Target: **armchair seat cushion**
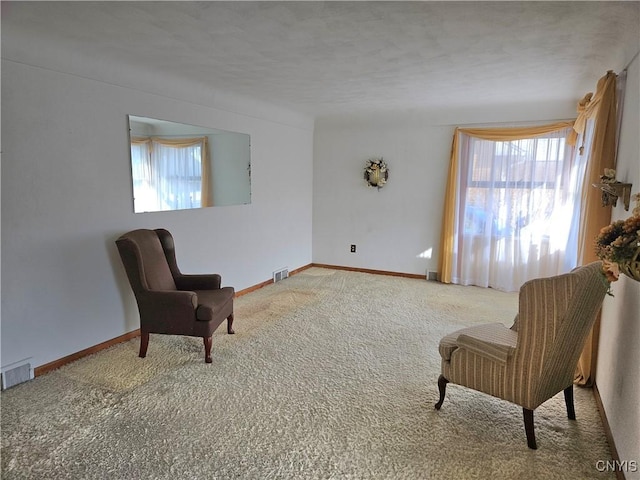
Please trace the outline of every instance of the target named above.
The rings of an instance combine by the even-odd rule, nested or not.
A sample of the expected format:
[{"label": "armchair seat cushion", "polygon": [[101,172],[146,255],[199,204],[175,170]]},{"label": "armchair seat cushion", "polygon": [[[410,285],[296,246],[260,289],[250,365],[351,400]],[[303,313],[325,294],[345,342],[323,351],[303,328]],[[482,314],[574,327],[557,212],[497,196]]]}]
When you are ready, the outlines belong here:
[{"label": "armchair seat cushion", "polygon": [[493,323],[464,328],[454,332],[442,338],[439,344],[439,352],[443,360],[447,361],[451,361],[451,356],[456,349],[462,347],[466,348],[477,354],[501,363],[505,363],[508,358],[513,352],[517,344],[517,332],[510,329],[500,323]]},{"label": "armchair seat cushion", "polygon": [[196,290],[198,301],[198,306],[196,312],[196,319],[200,321],[210,321],[217,318],[224,319],[228,317],[233,311],[233,307],[234,287],[224,287],[217,290]]}]

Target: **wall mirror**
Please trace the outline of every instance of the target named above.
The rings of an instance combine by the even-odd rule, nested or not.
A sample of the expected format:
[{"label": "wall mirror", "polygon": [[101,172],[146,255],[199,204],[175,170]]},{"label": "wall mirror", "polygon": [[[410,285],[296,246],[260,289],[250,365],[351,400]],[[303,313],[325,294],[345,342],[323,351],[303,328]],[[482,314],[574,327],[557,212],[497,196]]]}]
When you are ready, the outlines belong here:
[{"label": "wall mirror", "polygon": [[250,138],[248,134],[220,130],[137,116],[128,115],[134,212],[137,213],[247,204],[251,203],[250,171],[251,167],[250,148]]}]

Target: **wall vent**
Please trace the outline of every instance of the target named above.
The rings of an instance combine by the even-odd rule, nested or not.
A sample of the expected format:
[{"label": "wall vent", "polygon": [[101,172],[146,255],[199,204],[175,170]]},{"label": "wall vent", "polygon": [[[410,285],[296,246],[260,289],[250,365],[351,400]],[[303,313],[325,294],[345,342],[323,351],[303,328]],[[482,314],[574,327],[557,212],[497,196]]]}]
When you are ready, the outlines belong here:
[{"label": "wall vent", "polygon": [[438,281],[437,274],[437,272],[433,271],[429,271],[428,270],[426,279],[429,281]]},{"label": "wall vent", "polygon": [[31,357],[21,361],[16,362],[1,368],[1,381],[2,391],[19,384],[34,379],[34,371],[31,366],[32,357]]},{"label": "wall vent", "polygon": [[284,267],[284,268],[277,270],[273,272],[273,281],[274,283],[282,280],[286,278],[288,278],[289,274],[288,267]]}]

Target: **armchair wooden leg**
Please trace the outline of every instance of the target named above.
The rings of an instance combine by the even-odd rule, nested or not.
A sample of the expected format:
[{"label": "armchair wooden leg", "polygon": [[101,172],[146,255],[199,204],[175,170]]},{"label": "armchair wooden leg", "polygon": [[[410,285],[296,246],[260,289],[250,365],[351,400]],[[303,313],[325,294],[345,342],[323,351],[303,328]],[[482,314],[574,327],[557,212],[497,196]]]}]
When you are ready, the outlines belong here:
[{"label": "armchair wooden leg", "polygon": [[534,419],[533,410],[523,408],[523,414],[526,434],[528,447],[531,449],[537,449],[534,427]]},{"label": "armchair wooden leg", "polygon": [[146,332],[141,330],[140,344],[139,357],[141,358],[145,358],[147,352],[149,340],[149,332]]},{"label": "armchair wooden leg", "polygon": [[208,363],[212,363],[211,353],[212,345],[212,338],[211,336],[209,337],[203,337],[204,344],[205,350],[205,362]]},{"label": "armchair wooden leg", "polygon": [[571,420],[575,420],[576,419],[574,406],[573,385],[572,385],[564,389],[565,404],[566,404],[568,418]]},{"label": "armchair wooden leg", "polygon": [[232,313],[227,319],[227,330],[228,334],[234,334],[235,332],[232,327],[234,316]]},{"label": "armchair wooden leg", "polygon": [[438,379],[439,396],[439,400],[435,405],[435,409],[439,410],[441,407],[443,403],[445,396],[446,390],[446,386],[449,381],[441,374]]}]

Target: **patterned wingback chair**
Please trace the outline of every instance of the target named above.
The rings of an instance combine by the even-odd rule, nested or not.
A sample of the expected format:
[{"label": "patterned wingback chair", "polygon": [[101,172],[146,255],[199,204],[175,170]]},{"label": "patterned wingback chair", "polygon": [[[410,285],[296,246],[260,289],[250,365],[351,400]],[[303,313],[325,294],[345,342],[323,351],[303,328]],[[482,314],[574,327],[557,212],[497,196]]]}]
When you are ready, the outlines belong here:
[{"label": "patterned wingback chair", "polygon": [[126,233],[115,241],[138,305],[140,320],[141,339],[139,356],[143,358],[146,356],[150,333],[202,337],[204,341],[206,363],[211,363],[212,334],[226,318],[228,334],[232,334],[234,289],[230,287],[221,287],[221,276],[217,274],[185,275],[179,269],[176,262],[174,241],[172,235],[165,229],[148,230],[140,229]]},{"label": "patterned wingback chair", "polygon": [[528,447],[537,449],[532,411],[547,400],[563,390],[569,419],[575,419],[573,400],[573,384],[577,363],[587,337],[603,301],[608,285],[601,272],[602,266],[599,261],[575,269],[570,273],[548,278],[535,279],[524,283],[519,292],[519,310],[512,327],[508,328],[499,323],[482,325],[466,328],[447,335],[440,341],[439,352],[442,358],[441,374],[438,380],[440,396],[435,408],[439,410],[444,400],[447,382],[453,383],[477,390],[522,406]]}]

